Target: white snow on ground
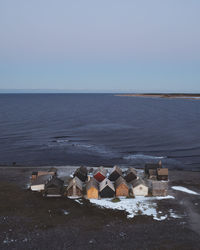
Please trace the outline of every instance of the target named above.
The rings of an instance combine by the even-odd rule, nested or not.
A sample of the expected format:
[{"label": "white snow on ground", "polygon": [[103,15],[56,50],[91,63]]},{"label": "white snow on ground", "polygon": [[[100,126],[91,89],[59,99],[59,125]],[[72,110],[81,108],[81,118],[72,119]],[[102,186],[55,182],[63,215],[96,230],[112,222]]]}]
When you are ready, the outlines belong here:
[{"label": "white snow on ground", "polygon": [[120,202],[112,202],[112,199],[108,198],[100,199],[101,200],[94,199],[90,199],[90,202],[98,206],[111,209],[122,210],[127,212],[128,213],[127,218],[132,218],[137,215],[143,215],[152,216],[156,220],[163,220],[167,218],[167,215],[161,215],[163,214],[157,212],[156,207],[157,207],[156,200],[167,199],[174,199],[174,197],[172,196],[158,197],[141,197],[139,196],[133,199],[131,198],[120,198]]},{"label": "white snow on ground", "polygon": [[200,195],[200,194],[187,188],[180,186],[172,186],[172,189],[179,191],[184,192],[195,195]]}]

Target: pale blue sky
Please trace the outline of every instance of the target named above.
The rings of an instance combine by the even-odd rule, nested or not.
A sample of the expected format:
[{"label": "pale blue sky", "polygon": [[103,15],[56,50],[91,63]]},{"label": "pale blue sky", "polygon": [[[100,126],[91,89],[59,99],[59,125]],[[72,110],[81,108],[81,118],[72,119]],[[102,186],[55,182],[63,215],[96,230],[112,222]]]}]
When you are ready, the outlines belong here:
[{"label": "pale blue sky", "polygon": [[64,89],[72,91],[124,91],[147,92],[151,91],[166,92],[200,92],[200,0],[169,0],[165,1],[155,0],[83,0],[70,1],[64,0],[29,0],[0,0],[0,89]]}]

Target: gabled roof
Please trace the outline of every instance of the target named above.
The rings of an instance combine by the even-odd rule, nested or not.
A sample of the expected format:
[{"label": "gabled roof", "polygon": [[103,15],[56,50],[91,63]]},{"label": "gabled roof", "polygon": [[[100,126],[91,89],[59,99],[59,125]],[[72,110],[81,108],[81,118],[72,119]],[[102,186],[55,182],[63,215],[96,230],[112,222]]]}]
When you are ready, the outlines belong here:
[{"label": "gabled roof", "polygon": [[139,185],[143,185],[148,187],[146,183],[144,182],[145,181],[140,178],[137,179],[132,181],[131,184],[133,187],[133,188]]},{"label": "gabled roof", "polygon": [[81,180],[77,177],[75,176],[74,178],[69,181],[69,186],[68,184],[67,190],[68,190],[74,185],[80,189],[81,191],[83,188],[83,184]]},{"label": "gabled roof", "polygon": [[131,167],[127,170],[127,174],[126,172],[127,176],[128,174],[133,173],[135,175],[137,175],[137,172],[135,168]]},{"label": "gabled roof", "polygon": [[125,184],[128,188],[129,187],[126,181],[123,177],[120,176],[116,181],[115,184],[115,188],[119,187],[121,184]]},{"label": "gabled roof", "polygon": [[48,172],[53,172],[57,173],[57,168],[53,167],[49,169]]},{"label": "gabled roof", "polygon": [[116,164],[111,170],[110,175],[114,172],[116,171],[119,175],[122,175],[122,171]]},{"label": "gabled roof", "polygon": [[65,182],[60,179],[56,177],[54,177],[50,179],[46,185],[46,189],[47,188],[52,185],[58,186],[62,186],[63,184]]},{"label": "gabled roof", "polygon": [[100,173],[104,176],[108,175],[107,174],[107,170],[102,166],[101,166],[95,170],[93,175],[95,176],[97,173]]},{"label": "gabled roof", "polygon": [[31,186],[38,185],[46,184],[52,177],[52,175],[47,175],[49,174],[45,175],[42,175],[37,177],[37,179],[36,179],[32,182]]},{"label": "gabled roof", "polygon": [[99,188],[98,182],[94,179],[96,178],[91,178],[86,184],[86,190],[91,189],[89,188],[94,187],[98,190]]},{"label": "gabled roof", "polygon": [[160,175],[168,175],[168,168],[158,168],[157,170],[157,174]]},{"label": "gabled roof", "polygon": [[99,188],[100,193],[104,188],[108,186],[109,187],[114,191],[115,191],[115,189],[113,183],[108,179],[106,178],[100,183]]}]

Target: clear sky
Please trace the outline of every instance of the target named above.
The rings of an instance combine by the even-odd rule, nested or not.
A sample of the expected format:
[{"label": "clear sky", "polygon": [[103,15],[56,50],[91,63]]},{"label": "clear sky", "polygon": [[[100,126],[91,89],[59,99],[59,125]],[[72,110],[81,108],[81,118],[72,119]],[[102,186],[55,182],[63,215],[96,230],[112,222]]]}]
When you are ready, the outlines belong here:
[{"label": "clear sky", "polygon": [[99,1],[91,0],[78,0],[74,1],[62,0],[0,0],[0,89],[57,89],[70,91],[99,92],[121,91],[146,92],[200,92],[200,0],[103,0]]}]

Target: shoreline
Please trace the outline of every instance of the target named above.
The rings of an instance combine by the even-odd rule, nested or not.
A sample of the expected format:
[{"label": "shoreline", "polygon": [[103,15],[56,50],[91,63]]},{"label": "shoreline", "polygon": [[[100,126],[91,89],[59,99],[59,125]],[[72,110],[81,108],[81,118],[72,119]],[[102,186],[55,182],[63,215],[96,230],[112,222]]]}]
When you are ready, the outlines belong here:
[{"label": "shoreline", "polygon": [[114,96],[129,97],[137,97],[156,98],[160,98],[177,99],[185,99],[200,100],[200,94],[171,94],[157,93],[159,94],[153,93],[149,93],[151,94],[117,94]]}]

